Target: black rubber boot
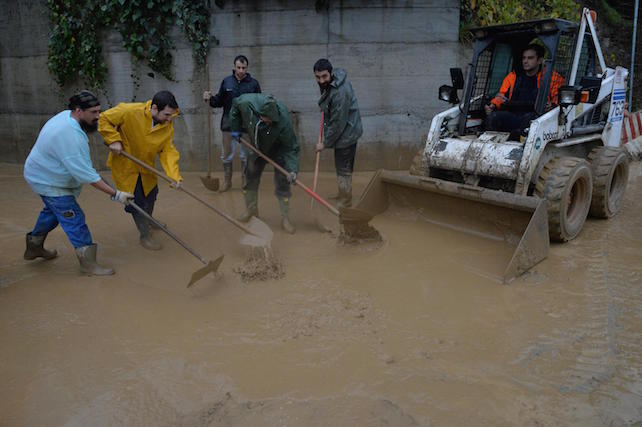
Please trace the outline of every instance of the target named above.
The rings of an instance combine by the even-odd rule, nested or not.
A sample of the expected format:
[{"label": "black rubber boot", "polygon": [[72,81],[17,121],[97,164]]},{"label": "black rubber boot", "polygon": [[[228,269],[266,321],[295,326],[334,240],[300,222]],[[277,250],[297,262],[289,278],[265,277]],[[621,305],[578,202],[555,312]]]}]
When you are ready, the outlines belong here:
[{"label": "black rubber boot", "polygon": [[97,244],[92,244],[87,246],[76,248],[75,251],[80,264],[80,268],[82,273],[89,275],[103,276],[108,275],[114,275],[114,270],[110,268],[104,267],[98,264],[96,260],[97,250]]},{"label": "black rubber boot", "polygon": [[136,226],[139,231],[140,235],[139,241],[141,245],[146,249],[150,250],[155,251],[162,249],[162,245],[153,238],[152,231],[150,226],[150,222],[145,218],[138,214],[134,214],[133,216]]},{"label": "black rubber boot", "polygon": [[28,233],[26,236],[26,249],[23,256],[25,260],[32,260],[41,257],[47,260],[55,258],[57,255],[57,250],[46,250],[43,245],[47,235],[37,236],[32,235],[32,233]]},{"label": "black rubber boot", "polygon": [[246,207],[246,211],[242,215],[237,218],[240,222],[246,223],[250,220],[252,216],[258,217],[258,191],[246,190],[245,189],[244,194]]},{"label": "black rubber boot", "polygon": [[224,170],[224,181],[222,186],[219,191],[220,193],[228,191],[231,187],[232,185],[233,165],[230,161],[230,163],[225,163],[223,164]]}]

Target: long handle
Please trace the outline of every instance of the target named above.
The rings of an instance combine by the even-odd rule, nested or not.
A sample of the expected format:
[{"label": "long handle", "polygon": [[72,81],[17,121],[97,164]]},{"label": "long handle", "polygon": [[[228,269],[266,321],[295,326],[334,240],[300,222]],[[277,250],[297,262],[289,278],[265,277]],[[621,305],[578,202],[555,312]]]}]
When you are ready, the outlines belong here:
[{"label": "long handle", "polygon": [[[211,175],[212,164],[211,157],[211,144],[212,140],[211,127],[211,122],[209,102],[206,105],[207,130],[208,134],[208,168],[207,177],[209,178]],[[207,62],[205,64],[205,74],[207,86],[209,89],[209,66]]]},{"label": "long handle", "polygon": [[[245,232],[254,236],[262,238],[238,221],[219,209],[205,201],[182,186],[179,189],[189,195],[209,208]],[[176,184],[176,182],[162,172],[151,166],[134,157],[125,151],[121,151],[120,155],[121,155],[132,161],[138,165],[150,171],[171,184]]]},{"label": "long handle", "polygon": [[208,265],[208,261],[207,261],[200,255],[177,236],[166,228],[164,225],[154,218],[141,208],[132,201],[131,200],[127,203],[136,210],[147,219],[154,223],[174,240],[178,243],[195,257],[200,260],[203,264]]},{"label": "long handle", "polygon": [[[317,186],[319,169],[320,157],[320,151],[316,151],[315,167],[314,171],[313,184],[312,190],[316,193]],[[322,144],[323,138],[324,112],[322,110],[321,112],[320,129],[319,133],[318,144]],[[312,210],[314,204],[314,199],[312,199],[310,205]]]},{"label": "long handle", "polygon": [[[336,216],[340,216],[340,212],[333,206],[323,199],[316,193],[309,188],[304,184],[297,179],[294,182],[313,198],[320,203]],[[248,147],[273,166],[273,167],[286,176],[290,175],[287,171],[271,159],[263,154],[263,153],[243,138],[238,138],[244,145]]]}]

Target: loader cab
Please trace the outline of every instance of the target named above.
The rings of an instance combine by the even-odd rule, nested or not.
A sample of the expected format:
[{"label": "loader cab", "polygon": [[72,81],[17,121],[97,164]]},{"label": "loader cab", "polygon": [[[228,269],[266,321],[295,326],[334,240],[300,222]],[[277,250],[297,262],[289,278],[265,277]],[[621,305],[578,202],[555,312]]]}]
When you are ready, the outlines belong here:
[{"label": "loader cab", "polygon": [[[486,113],[484,108],[497,94],[504,79],[511,71],[522,72],[522,54],[526,46],[533,43],[543,46],[545,54],[542,64],[544,70],[534,105],[522,106],[515,104],[512,108],[531,108],[536,118],[555,106],[549,102],[549,92],[554,72],[558,73],[567,81],[571,71],[578,24],[560,19],[547,19],[520,23],[477,28],[471,30],[474,40],[474,51],[467,83],[464,88],[463,99],[460,106],[461,112],[457,129],[460,136],[482,133],[486,127]],[[578,75],[594,73],[595,62],[590,50],[590,44],[586,44],[585,57]]]}]

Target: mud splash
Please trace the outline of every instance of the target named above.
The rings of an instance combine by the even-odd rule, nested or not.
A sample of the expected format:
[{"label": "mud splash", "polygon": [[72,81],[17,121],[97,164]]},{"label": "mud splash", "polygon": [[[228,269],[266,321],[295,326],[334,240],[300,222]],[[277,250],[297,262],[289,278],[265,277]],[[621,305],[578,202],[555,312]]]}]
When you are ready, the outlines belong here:
[{"label": "mud splash", "polygon": [[249,282],[258,280],[263,281],[274,279],[282,279],[285,275],[285,269],[282,263],[274,253],[274,251],[265,247],[259,247],[257,248],[251,248],[249,256],[242,265],[238,266],[232,270],[239,275],[244,282]]},{"label": "mud splash", "polygon": [[367,223],[359,222],[352,223],[344,223],[341,231],[338,237],[339,244],[351,245],[372,244],[382,243],[383,239],[379,231]]}]

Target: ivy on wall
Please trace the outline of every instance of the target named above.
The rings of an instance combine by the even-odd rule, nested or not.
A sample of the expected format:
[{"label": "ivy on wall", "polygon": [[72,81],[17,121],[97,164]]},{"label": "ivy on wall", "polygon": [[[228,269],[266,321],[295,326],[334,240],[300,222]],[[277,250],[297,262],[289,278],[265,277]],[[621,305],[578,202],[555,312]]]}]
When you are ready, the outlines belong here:
[{"label": "ivy on wall", "polygon": [[136,60],[146,61],[150,68],[170,80],[174,79],[171,70],[173,45],[168,32],[175,23],[180,27],[191,44],[196,63],[200,65],[205,63],[211,40],[209,30],[210,0],[47,0],[52,30],[49,40],[48,57],[48,66],[56,81],[62,87],[79,79],[93,87],[102,87],[107,71],[102,55],[102,48],[100,43],[101,31],[105,29],[117,29],[121,35],[123,45]]},{"label": "ivy on wall", "polygon": [[500,24],[505,24],[544,18],[560,18],[578,22],[580,17],[580,8],[576,0],[460,0],[460,41],[470,41],[469,29],[473,27]]}]

